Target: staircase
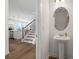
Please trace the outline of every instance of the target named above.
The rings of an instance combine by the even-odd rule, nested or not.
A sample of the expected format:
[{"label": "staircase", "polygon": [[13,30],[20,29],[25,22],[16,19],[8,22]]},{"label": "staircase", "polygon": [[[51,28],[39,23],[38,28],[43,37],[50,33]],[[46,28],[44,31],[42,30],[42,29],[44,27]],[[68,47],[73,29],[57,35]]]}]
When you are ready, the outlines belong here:
[{"label": "staircase", "polygon": [[35,44],[36,40],[36,34],[31,32],[27,33],[29,34],[26,34],[22,40],[22,42],[25,42]]},{"label": "staircase", "polygon": [[[21,41],[24,42],[35,44],[36,44],[36,33],[35,33],[30,30],[29,29],[26,35],[26,31],[22,31],[23,35],[22,34],[23,37]],[[29,25],[35,21],[35,19],[32,21],[22,29],[25,30],[27,28],[28,28]]]}]

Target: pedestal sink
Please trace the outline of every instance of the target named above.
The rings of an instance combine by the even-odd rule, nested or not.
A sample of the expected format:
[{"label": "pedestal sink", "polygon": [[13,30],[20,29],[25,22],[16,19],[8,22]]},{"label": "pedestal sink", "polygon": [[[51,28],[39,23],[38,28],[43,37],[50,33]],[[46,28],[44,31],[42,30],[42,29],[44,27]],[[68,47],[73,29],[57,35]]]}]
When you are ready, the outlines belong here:
[{"label": "pedestal sink", "polygon": [[70,37],[69,36],[61,35],[55,35],[53,38],[58,41],[59,47],[59,59],[64,59],[64,43],[70,40]]}]

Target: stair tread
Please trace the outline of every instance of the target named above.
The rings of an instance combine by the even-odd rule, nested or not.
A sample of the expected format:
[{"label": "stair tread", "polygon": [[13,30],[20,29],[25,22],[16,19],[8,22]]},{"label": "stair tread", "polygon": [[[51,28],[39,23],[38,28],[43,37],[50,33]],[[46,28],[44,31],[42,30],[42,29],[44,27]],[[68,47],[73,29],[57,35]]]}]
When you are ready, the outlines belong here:
[{"label": "stair tread", "polygon": [[36,38],[36,36],[32,36],[27,35],[23,38],[27,39],[25,38]]},{"label": "stair tread", "polygon": [[23,42],[33,43],[33,45],[36,39],[36,33],[29,33],[25,35],[23,39]]},{"label": "stair tread", "polygon": [[25,35],[27,36],[36,37],[35,35]]},{"label": "stair tread", "polygon": [[34,37],[26,37],[29,38],[36,38]]},{"label": "stair tread", "polygon": [[25,38],[27,39],[23,39],[26,40],[35,40],[35,38]]},{"label": "stair tread", "polygon": [[25,39],[25,41],[34,41],[30,39],[31,40],[28,39]]}]

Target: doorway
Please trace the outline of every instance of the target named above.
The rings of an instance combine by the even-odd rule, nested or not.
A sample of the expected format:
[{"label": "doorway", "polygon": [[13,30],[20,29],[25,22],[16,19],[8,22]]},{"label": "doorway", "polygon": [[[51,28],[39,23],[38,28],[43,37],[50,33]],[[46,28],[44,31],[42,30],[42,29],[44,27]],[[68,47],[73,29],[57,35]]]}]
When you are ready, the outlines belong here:
[{"label": "doorway", "polygon": [[36,0],[31,1],[33,0],[8,0],[8,4],[9,10],[8,15],[9,13],[8,20],[8,28],[9,34],[8,32],[9,36],[9,54],[5,56],[7,57],[4,58],[9,59],[36,59],[36,47],[37,33],[37,28],[35,27],[37,27],[36,23],[37,19],[37,13],[36,4],[37,4]]}]

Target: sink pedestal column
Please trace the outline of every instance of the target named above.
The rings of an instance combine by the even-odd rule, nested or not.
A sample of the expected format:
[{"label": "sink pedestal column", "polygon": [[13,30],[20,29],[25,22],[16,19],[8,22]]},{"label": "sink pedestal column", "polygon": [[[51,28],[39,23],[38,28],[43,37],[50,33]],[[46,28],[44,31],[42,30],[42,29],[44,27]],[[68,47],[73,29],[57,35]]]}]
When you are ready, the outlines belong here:
[{"label": "sink pedestal column", "polygon": [[59,59],[64,59],[64,42],[59,42]]},{"label": "sink pedestal column", "polygon": [[58,41],[59,49],[59,59],[64,59],[64,44],[71,39],[70,38],[69,36],[63,36],[65,35],[62,36],[56,35],[55,34],[54,39]]}]

